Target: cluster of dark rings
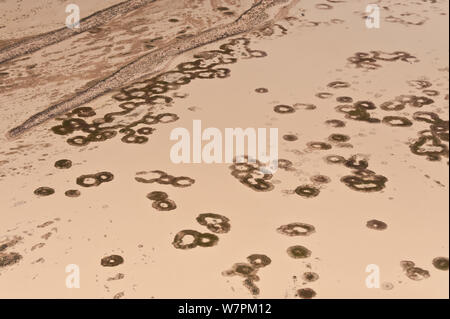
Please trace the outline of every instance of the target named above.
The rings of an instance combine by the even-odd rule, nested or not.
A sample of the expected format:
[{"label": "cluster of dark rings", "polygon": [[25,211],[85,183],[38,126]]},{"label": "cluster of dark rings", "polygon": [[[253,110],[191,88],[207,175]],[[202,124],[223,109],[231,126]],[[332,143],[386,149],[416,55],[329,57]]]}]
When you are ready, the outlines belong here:
[{"label": "cluster of dark rings", "polygon": [[382,103],[380,106],[381,109],[385,111],[399,111],[405,109],[406,106],[411,107],[420,108],[424,106],[433,104],[434,100],[430,98],[425,96],[405,95],[399,95],[394,100]]},{"label": "cluster of dark rings", "polygon": [[[222,234],[227,233],[231,230],[230,220],[225,216],[213,213],[204,213],[197,216],[196,220],[200,225],[204,226],[214,234],[206,233],[202,233],[194,230],[183,230],[177,233],[172,243],[175,248],[184,250],[188,249],[192,249],[198,246],[203,247],[211,247],[217,245],[219,238],[216,234]],[[188,243],[183,243],[183,239],[187,236],[193,237],[192,242]]]},{"label": "cluster of dark rings", "polygon": [[280,226],[276,231],[284,235],[291,236],[308,236],[314,233],[316,228],[312,225],[303,223],[297,223],[292,223],[285,225]]},{"label": "cluster of dark rings", "polygon": [[411,62],[417,58],[406,52],[401,51],[397,51],[390,53],[379,51],[370,51],[369,53],[363,52],[358,52],[353,56],[347,59],[349,62],[354,65],[358,68],[362,68],[371,70],[376,69],[382,66],[377,62],[381,61],[388,62],[400,61],[407,62]]},{"label": "cluster of dark rings", "polygon": [[207,229],[214,233],[223,234],[223,233],[227,233],[231,230],[230,220],[226,217],[222,215],[211,213],[203,213],[205,214],[200,214],[196,219],[199,224],[207,227]]},{"label": "cluster of dark rings", "polygon": [[260,279],[257,274],[260,269],[265,267],[271,264],[271,259],[267,256],[263,254],[253,254],[247,257],[247,263],[235,263],[230,270],[227,270],[221,273],[225,276],[240,276],[245,278],[243,284],[253,295],[257,295],[260,293],[260,289],[256,286],[255,282],[259,281]]},{"label": "cluster of dark rings", "polygon": [[407,82],[410,86],[414,87],[419,90],[427,89],[428,88],[432,86],[432,84],[430,81],[424,80],[412,80]]},{"label": "cluster of dark rings", "polygon": [[364,121],[370,123],[380,123],[379,119],[371,117],[371,114],[367,111],[377,109],[374,103],[370,101],[358,101],[352,105],[348,104],[340,105],[336,107],[336,110],[341,113],[344,113],[346,118],[359,121]]},{"label": "cluster of dark rings", "polygon": [[248,187],[256,191],[263,192],[270,191],[274,189],[274,185],[268,181],[274,176],[268,173],[261,173],[262,164],[258,160],[251,161],[246,157],[247,162],[236,162],[229,167],[231,171],[231,175],[237,179],[243,184]]},{"label": "cluster of dark rings", "polygon": [[342,164],[348,168],[353,169],[353,174],[345,176],[341,178],[341,182],[351,189],[358,191],[365,192],[374,192],[383,190],[388,179],[382,175],[378,175],[374,172],[368,169],[369,164],[366,158],[354,155],[347,159],[341,156],[337,155],[330,155],[325,157],[325,161],[330,164]]},{"label": "cluster of dark rings", "polygon": [[173,200],[169,199],[168,194],[164,192],[160,191],[153,191],[146,195],[148,199],[153,201],[152,206],[154,208],[160,211],[169,211],[173,210],[177,208],[176,204]]},{"label": "cluster of dark rings", "polygon": [[348,175],[341,178],[341,182],[351,189],[356,191],[365,192],[375,192],[383,190],[388,179],[384,176],[373,173],[375,172],[365,169],[354,170],[353,175]]},{"label": "cluster of dark rings", "polygon": [[98,172],[100,173],[92,174],[82,175],[77,178],[76,183],[81,186],[84,187],[91,187],[98,186],[103,183],[112,181],[114,177],[113,173],[107,172]]},{"label": "cluster of dark rings", "polygon": [[189,177],[183,176],[177,177],[170,175],[163,171],[157,170],[152,171],[148,172],[151,173],[159,174],[158,178],[147,179],[140,177],[135,177],[135,180],[142,183],[153,183],[155,182],[160,184],[167,185],[169,184],[175,187],[183,188],[186,187],[192,186],[195,182],[195,180]]},{"label": "cluster of dark rings", "polygon": [[[117,135],[117,131],[124,135],[121,140],[125,143],[130,143],[141,144],[148,141],[147,135],[152,134],[156,129],[148,125],[165,124],[173,122],[179,119],[178,115],[171,113],[163,113],[155,115],[150,113],[145,115],[142,119],[134,122],[125,127],[122,125],[115,125],[108,127],[100,127],[100,125],[113,121],[113,117],[107,117],[113,113],[109,113],[105,118],[90,124],[88,124],[84,119],[74,118],[64,119],[61,125],[53,127],[52,130],[55,134],[62,135],[67,135],[77,131],[82,131],[89,134],[85,136],[80,135],[72,137],[67,140],[67,143],[74,146],[85,146],[92,142],[102,142],[111,139]],[[132,128],[139,125],[147,125],[135,130]]]},{"label": "cluster of dark rings", "polygon": [[[88,107],[80,107],[65,115],[68,117],[62,120],[62,124],[51,128],[54,133],[60,135],[69,135],[76,131],[81,131],[88,134],[86,136],[80,135],[69,138],[67,142],[74,146],[85,146],[92,142],[99,142],[108,140],[113,138],[119,133],[123,134],[122,143],[141,144],[148,142],[148,135],[152,134],[155,129],[150,125],[171,123],[179,119],[176,114],[166,113],[155,115],[150,111],[140,120],[127,124],[106,125],[113,122],[115,118],[119,116],[123,117],[129,114],[141,106],[147,107],[162,103],[169,104],[174,100],[170,97],[162,95],[172,90],[178,90],[180,86],[188,84],[195,79],[229,78],[230,70],[225,68],[217,68],[217,66],[235,63],[238,55],[244,58],[258,58],[266,56],[266,52],[249,49],[250,40],[243,38],[236,38],[224,44],[217,50],[202,52],[193,56],[196,60],[179,64],[175,70],[169,71],[145,81],[136,83],[124,88],[117,94],[112,97],[116,100],[122,102],[119,106],[121,110],[109,113],[100,118],[95,119],[89,124],[81,118],[96,116],[95,111]],[[238,51],[239,47],[243,47],[243,50]],[[144,126],[137,129],[136,126]]]},{"label": "cluster of dark rings", "polygon": [[401,265],[403,269],[406,272],[406,276],[410,279],[415,281],[419,281],[430,277],[430,275],[429,271],[423,269],[415,266],[415,263],[411,261],[403,261],[402,260]]},{"label": "cluster of dark rings", "polygon": [[[431,161],[439,161],[443,157],[448,157],[449,151],[448,146],[443,143],[449,141],[449,121],[442,120],[436,113],[430,112],[416,112],[412,115],[414,120],[424,122],[429,124],[429,129],[419,132],[419,137],[415,142],[410,145],[410,149],[413,154],[421,156],[426,156],[427,159]],[[433,149],[427,149],[427,145],[431,145]]]},{"label": "cluster of dark rings", "polygon": [[[183,250],[196,248],[197,246],[204,247],[211,247],[217,245],[219,239],[216,235],[208,233],[201,233],[197,231],[193,230],[182,230],[176,234],[172,244],[176,249],[181,249]],[[183,243],[183,239],[187,236],[192,236],[194,240],[190,243]]]}]

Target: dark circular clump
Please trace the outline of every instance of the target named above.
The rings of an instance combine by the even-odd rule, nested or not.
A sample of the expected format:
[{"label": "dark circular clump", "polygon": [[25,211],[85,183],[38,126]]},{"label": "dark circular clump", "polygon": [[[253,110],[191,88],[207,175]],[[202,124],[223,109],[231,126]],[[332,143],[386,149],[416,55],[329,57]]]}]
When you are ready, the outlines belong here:
[{"label": "dark circular clump", "polygon": [[341,96],[336,98],[336,101],[340,103],[351,103],[353,102],[353,98],[351,97],[345,96]]},{"label": "dark circular clump", "polygon": [[248,278],[243,281],[243,285],[248,289],[253,296],[256,296],[260,294],[260,289],[257,287],[252,279],[253,278]]},{"label": "dark circular clump", "polygon": [[288,255],[294,259],[307,258],[311,256],[312,252],[304,246],[297,245],[295,246],[289,247],[287,250]]},{"label": "dark circular clump", "polygon": [[160,211],[170,211],[176,209],[177,207],[174,201],[167,198],[166,199],[156,200],[152,203],[152,207]]},{"label": "dark circular clump", "polygon": [[255,191],[262,192],[270,191],[274,189],[274,185],[267,181],[265,177],[261,178],[256,178],[249,174],[240,179],[240,182]]},{"label": "dark circular clump", "polygon": [[316,94],[316,98],[317,97],[321,99],[325,99],[329,98],[333,96],[333,94],[328,92],[320,92]]},{"label": "dark circular clump", "polygon": [[76,198],[74,197],[79,197],[81,194],[82,193],[78,190],[67,190],[65,193],[66,196],[69,197]]},{"label": "dark circular clump", "polygon": [[330,178],[324,175],[315,175],[310,178],[310,179],[313,183],[324,184],[328,183],[332,180]]},{"label": "dark circular clump", "polygon": [[294,104],[294,107],[306,110],[314,110],[318,107],[316,105],[308,103],[298,103]]},{"label": "dark circular clump", "polygon": [[338,128],[345,127],[345,122],[340,120],[334,119],[330,119],[332,120],[327,120],[325,123],[328,125],[333,126],[331,127]]},{"label": "dark circular clump", "polygon": [[21,260],[22,258],[23,257],[19,254],[15,252],[11,252],[9,253],[1,253],[0,256],[0,268],[8,266],[15,264]]},{"label": "dark circular clump", "polygon": [[358,109],[367,110],[372,110],[376,109],[376,107],[374,103],[370,101],[366,101],[362,100],[364,101],[359,101],[354,104],[354,107]]},{"label": "dark circular clump", "polygon": [[[186,250],[187,249],[192,249],[198,246],[198,240],[201,234],[200,232],[193,230],[182,230],[176,234],[172,244],[175,248],[180,249]],[[193,237],[193,238],[192,242],[188,243],[183,243],[183,239],[187,236],[189,236]]]},{"label": "dark circular clump", "polygon": [[423,269],[418,267],[411,267],[406,270],[406,274],[409,279],[416,281],[420,281],[424,279],[428,279],[430,276],[430,275],[429,271]]},{"label": "dark circular clump", "polygon": [[55,193],[55,190],[53,188],[47,187],[38,187],[34,192],[35,195],[40,196],[47,196],[51,195]]},{"label": "dark circular clump", "polygon": [[278,168],[284,169],[288,169],[292,167],[293,165],[292,161],[285,159],[278,159]]},{"label": "dark circular clump", "polygon": [[363,192],[375,192],[383,190],[388,179],[384,176],[372,174],[371,173],[365,176],[362,169],[361,171],[357,171],[359,175],[350,175],[342,177],[341,180],[345,185],[353,190]]},{"label": "dark circular clump", "polygon": [[366,158],[356,155],[354,155],[349,158],[349,159],[345,161],[345,166],[349,168],[360,170],[366,169],[369,165],[369,164]]},{"label": "dark circular clump", "polygon": [[329,83],[327,86],[331,88],[338,89],[342,88],[346,88],[350,87],[350,84],[347,82],[339,81],[336,81]]},{"label": "dark circular clump", "polygon": [[395,116],[385,116],[382,121],[384,123],[391,126],[396,127],[408,127],[413,125],[413,124],[409,119],[405,117]]},{"label": "dark circular clump", "polygon": [[305,272],[302,276],[303,280],[307,282],[313,282],[318,280],[319,279],[319,275],[317,273],[313,272]]},{"label": "dark circular clump", "polygon": [[124,261],[123,257],[122,257],[118,255],[111,255],[101,259],[101,265],[105,267],[114,267],[119,265],[123,263]]},{"label": "dark circular clump", "polygon": [[218,214],[210,213],[203,213],[205,214],[200,214],[196,219],[200,225],[205,226],[211,231],[214,233],[226,233],[230,231],[231,227],[230,223],[229,222],[230,220],[226,217]]},{"label": "dark circular clump", "polygon": [[267,93],[268,91],[268,89],[266,88],[259,88],[255,89],[255,92],[260,93]]},{"label": "dark circular clump", "polygon": [[255,269],[251,264],[243,263],[237,263],[233,265],[232,269],[234,272],[234,273],[245,277],[249,277],[255,274],[256,270]]},{"label": "dark circular clump", "polygon": [[283,139],[287,141],[294,141],[298,140],[298,137],[296,135],[290,134],[286,134],[288,135],[283,135]]},{"label": "dark circular clump", "polygon": [[366,223],[366,225],[367,227],[374,230],[383,230],[387,229],[388,225],[385,223],[381,221],[377,220],[371,220]]},{"label": "dark circular clump", "polygon": [[292,224],[283,225],[278,228],[277,231],[282,234],[289,236],[308,236],[315,232],[315,228],[313,225],[302,223],[290,223]]},{"label": "dark circular clump", "polygon": [[72,114],[76,115],[79,117],[91,117],[96,115],[96,112],[90,107],[81,107],[74,109],[72,112]]},{"label": "dark circular clump", "polygon": [[434,267],[440,270],[446,271],[449,270],[449,259],[445,257],[437,257],[433,259],[432,263]]},{"label": "dark circular clump", "polygon": [[54,165],[56,168],[63,169],[67,169],[71,167],[72,166],[72,162],[70,160],[66,159],[62,159],[57,161],[56,161]]},{"label": "dark circular clump", "polygon": [[163,200],[169,198],[169,194],[168,196],[167,193],[162,192],[158,191],[155,191],[147,194],[147,198],[151,200]]},{"label": "dark circular clump", "polygon": [[295,111],[295,110],[292,106],[286,105],[278,105],[274,107],[274,111],[277,113],[283,114],[294,113]]},{"label": "dark circular clump", "polygon": [[295,189],[295,193],[303,197],[310,198],[315,197],[319,195],[320,191],[319,189],[313,186],[307,185],[301,185],[303,186],[299,186]]},{"label": "dark circular clump", "polygon": [[217,244],[219,240],[218,236],[208,233],[203,233],[198,236],[197,241],[198,246],[205,247],[211,247],[217,245]]},{"label": "dark circular clump", "polygon": [[435,90],[429,90],[427,89],[422,91],[425,95],[435,97],[433,96],[438,96],[440,94],[439,91]]},{"label": "dark circular clump", "polygon": [[188,187],[194,184],[195,182],[195,180],[189,177],[183,176],[179,176],[181,177],[174,177],[171,182],[172,186],[181,188]]},{"label": "dark circular clump", "polygon": [[342,164],[346,162],[346,159],[344,157],[337,155],[330,155],[326,157],[325,156],[325,161],[330,164]]},{"label": "dark circular clump", "polygon": [[305,299],[310,299],[314,298],[317,294],[316,293],[313,289],[309,288],[302,288],[297,291],[297,294],[300,298]]},{"label": "dark circular clump", "polygon": [[331,134],[328,139],[333,142],[346,142],[350,140],[350,137],[346,135],[342,134]]},{"label": "dark circular clump", "polygon": [[114,176],[112,173],[108,172],[98,172],[100,173],[83,175],[77,178],[76,183],[81,186],[84,187],[91,187],[98,186],[103,183],[105,182],[109,182],[113,180]]},{"label": "dark circular clump", "polygon": [[322,142],[310,142],[307,144],[309,148],[316,150],[328,150],[332,148],[332,146],[330,144]]},{"label": "dark circular clump", "polygon": [[261,254],[253,254],[249,256],[248,255],[247,259],[253,267],[257,268],[261,268],[269,265],[270,263],[271,265],[271,260],[268,256]]}]

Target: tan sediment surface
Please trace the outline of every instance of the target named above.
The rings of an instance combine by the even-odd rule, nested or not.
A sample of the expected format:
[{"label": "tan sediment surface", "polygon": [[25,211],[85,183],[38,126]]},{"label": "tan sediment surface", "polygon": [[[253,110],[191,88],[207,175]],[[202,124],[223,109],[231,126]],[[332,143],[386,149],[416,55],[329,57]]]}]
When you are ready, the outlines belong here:
[{"label": "tan sediment surface", "polygon": [[[20,125],[8,131],[8,137],[15,138],[33,127],[91,101],[96,98],[112,90],[128,84],[132,81],[146,76],[155,75],[162,70],[174,57],[191,50],[220,40],[226,38],[250,31],[265,22],[267,23],[270,17],[267,13],[268,9],[276,5],[287,2],[286,0],[260,0],[247,10],[234,21],[228,24],[218,26],[187,37],[188,38],[178,39],[165,46],[143,56],[121,68],[106,78],[99,81],[84,91],[78,93],[70,99],[51,106],[40,112],[33,115]],[[47,34],[41,36],[43,42],[47,45],[60,41],[69,37],[67,29],[62,29],[53,33]],[[26,44],[18,46],[19,51],[28,52],[33,52],[33,49],[28,49]],[[19,55],[14,52],[8,55],[9,51],[7,49],[5,61]],[[108,19],[109,14],[105,11],[104,18],[100,13],[98,19],[101,20]],[[100,24],[95,22],[85,24],[91,24],[93,25],[81,30],[85,31]],[[140,2],[134,5],[137,7],[142,6]],[[95,20],[96,15],[92,15],[92,20]],[[124,3],[125,11],[127,8],[126,3]],[[0,54],[0,63],[3,61]],[[80,20],[80,25],[84,22]],[[19,50],[24,46],[24,50]]]},{"label": "tan sediment surface", "polygon": [[[295,5],[274,25],[210,44],[175,58],[157,79],[149,77],[83,105],[89,107],[47,122],[11,142],[0,136],[0,259],[5,265],[0,268],[0,297],[125,298],[251,298],[255,288],[241,276],[234,276],[238,263],[252,263],[246,258],[257,253],[270,258],[270,264],[250,270],[261,298],[297,298],[299,288],[312,288],[320,298],[448,298],[448,271],[437,269],[435,259],[448,256],[448,3],[381,1],[381,29],[367,29],[362,18],[367,1],[327,2],[332,8],[303,1]],[[198,33],[231,22],[253,5],[253,1],[221,1],[188,2],[157,1],[125,17],[107,23],[94,33],[87,32],[0,66],[0,97],[2,133],[29,116],[84,89],[146,53],[169,45],[178,35]],[[292,162],[292,166],[277,171],[271,180],[273,191],[255,192],[230,174],[229,164],[173,164],[169,159],[171,129],[181,126],[191,130],[193,119],[201,119],[203,127],[278,127],[281,158]],[[185,230],[211,234],[216,246],[177,250],[173,244],[178,233]],[[174,177],[186,176],[196,181],[190,187],[175,187],[169,184],[138,182],[155,177],[155,169]],[[231,225],[229,231],[213,232],[216,228],[203,225],[196,219],[207,212],[223,216],[222,223]],[[79,264],[81,289],[66,289],[66,265]],[[366,288],[367,265],[379,265],[381,289]],[[164,192],[177,208],[163,211],[154,208],[155,191]],[[83,187],[89,176],[103,172],[99,186]],[[172,113],[169,123],[148,124],[160,113]],[[300,231],[315,229],[299,236],[289,236],[292,223],[301,223]],[[295,193],[305,194],[303,185],[320,190],[317,196],[308,198]],[[323,159],[331,155],[343,156],[345,164],[331,164]],[[361,185],[375,187],[371,193],[354,190]],[[67,190],[80,190],[78,198],[64,195]],[[0,30],[0,41],[8,41],[12,36]],[[429,277],[420,275],[419,268],[429,272]],[[294,110],[290,113],[276,113],[281,109]],[[84,146],[75,146],[73,141],[83,141]],[[332,127],[343,122],[345,127]]]}]

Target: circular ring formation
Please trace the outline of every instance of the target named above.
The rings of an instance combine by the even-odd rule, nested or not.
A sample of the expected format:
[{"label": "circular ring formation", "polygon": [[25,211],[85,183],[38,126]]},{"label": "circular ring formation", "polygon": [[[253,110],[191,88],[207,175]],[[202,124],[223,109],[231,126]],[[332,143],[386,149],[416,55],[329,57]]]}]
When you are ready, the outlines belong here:
[{"label": "circular ring formation", "polygon": [[293,223],[281,226],[276,230],[280,233],[284,235],[291,236],[308,236],[314,233],[315,233],[315,228],[313,225],[302,223],[300,223],[296,222],[298,223]]},{"label": "circular ring formation", "polygon": [[146,196],[147,198],[153,201],[152,206],[154,208],[160,211],[170,211],[176,209],[177,207],[174,201],[169,199],[167,193],[160,191],[155,191],[148,193]]},{"label": "circular ring formation", "polygon": [[[216,235],[207,233],[201,233],[197,231],[193,230],[182,230],[175,235],[172,245],[177,249],[181,249],[183,250],[196,248],[197,246],[204,247],[211,247],[217,245],[219,239]],[[182,243],[186,236],[190,236],[194,238],[191,243]]]},{"label": "circular ring formation", "polygon": [[119,265],[123,263],[124,261],[123,257],[122,257],[119,255],[111,255],[101,259],[101,265],[105,267],[114,267]]},{"label": "circular ring formation", "polygon": [[[160,184],[165,184],[163,185],[171,184],[172,186],[182,188],[192,186],[195,182],[195,180],[189,177],[184,176],[176,177],[168,174],[163,171],[157,170],[153,170],[155,171],[151,171],[148,173],[154,173],[159,175],[159,178],[147,179],[140,177],[135,177],[135,180],[142,183],[151,183],[156,182]],[[148,172],[141,172],[140,175]]]},{"label": "circular ring formation", "polygon": [[310,250],[303,246],[297,245],[296,246],[292,246],[287,249],[287,252],[289,256],[295,259],[301,259],[310,257],[312,253]]},{"label": "circular ring formation", "polygon": [[91,187],[98,186],[103,183],[112,181],[114,177],[113,173],[107,172],[98,172],[100,173],[83,175],[77,178],[76,183],[81,186],[84,187]]},{"label": "circular ring formation", "polygon": [[55,193],[55,190],[53,188],[47,187],[38,187],[34,192],[35,195],[43,197],[45,196],[49,196]]},{"label": "circular ring formation", "polygon": [[196,219],[199,224],[207,227],[207,229],[214,233],[227,233],[231,230],[231,226],[229,222],[230,220],[226,217],[218,214],[210,213],[203,213],[205,214],[200,214]]},{"label": "circular ring formation", "polygon": [[296,194],[306,198],[311,198],[315,197],[319,195],[320,191],[319,189],[313,186],[309,185],[301,185],[296,188],[295,191]]}]

